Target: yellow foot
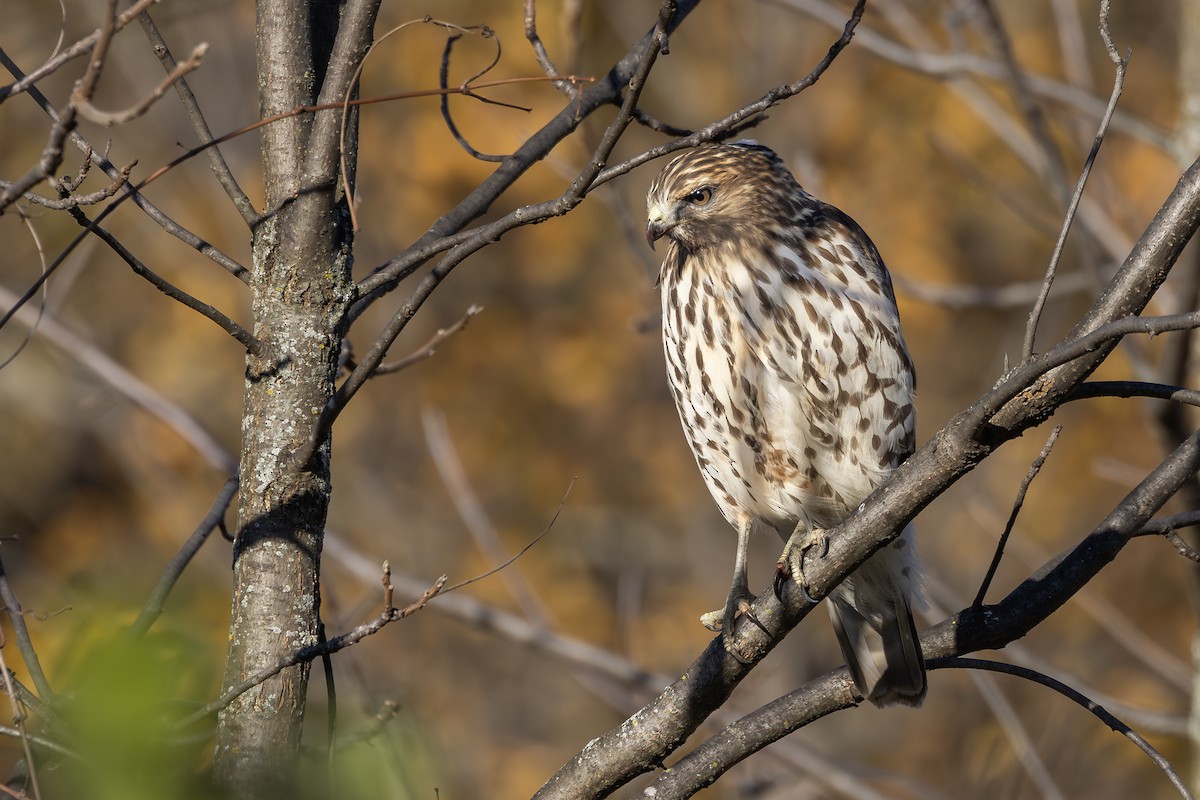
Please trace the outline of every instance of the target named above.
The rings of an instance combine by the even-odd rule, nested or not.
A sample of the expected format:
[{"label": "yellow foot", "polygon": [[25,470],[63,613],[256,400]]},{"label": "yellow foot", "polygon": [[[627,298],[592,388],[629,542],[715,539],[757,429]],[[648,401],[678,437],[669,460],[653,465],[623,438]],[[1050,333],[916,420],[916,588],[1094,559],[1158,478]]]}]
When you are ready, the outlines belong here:
[{"label": "yellow foot", "polygon": [[811,603],[817,602],[808,591],[803,569],[804,557],[808,550],[817,549],[821,558],[828,553],[828,536],[825,530],[817,528],[809,528],[803,523],[799,523],[789,539],[777,563],[773,587],[777,598],[782,602],[785,582],[790,578],[794,581],[806,600]]}]

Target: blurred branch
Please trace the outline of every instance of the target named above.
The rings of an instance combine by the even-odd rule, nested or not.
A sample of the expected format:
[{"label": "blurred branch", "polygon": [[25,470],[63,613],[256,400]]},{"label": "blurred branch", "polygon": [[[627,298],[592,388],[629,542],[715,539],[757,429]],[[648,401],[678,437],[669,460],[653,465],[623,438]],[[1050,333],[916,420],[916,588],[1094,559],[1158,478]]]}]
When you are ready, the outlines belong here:
[{"label": "blurred branch", "polygon": [[[888,38],[869,26],[862,26],[858,32],[858,44],[866,51],[907,70],[935,78],[955,79],[970,76],[1000,80],[1005,79],[1006,69],[1003,63],[967,52],[940,52],[905,45]],[[1088,91],[1041,75],[1026,74],[1028,89],[1037,96],[1072,108],[1098,120],[1104,115],[1105,102]],[[1164,151],[1173,153],[1177,150],[1168,133],[1133,115],[1117,112],[1112,123],[1113,129],[1143,140]],[[844,12],[834,4],[825,0],[766,0],[772,4],[804,13],[830,27],[840,27],[844,20]],[[892,4],[887,4],[881,10],[888,11]]]},{"label": "blurred branch", "polygon": [[[991,0],[974,0],[975,6],[981,11],[986,34],[1000,54],[1007,85],[1010,89],[1017,108],[1046,159],[1046,173],[1042,176],[1053,184],[1065,201],[1067,193],[1065,178],[1067,169],[1061,153],[1055,141],[1044,112],[1038,103],[1029,85],[1028,79],[1015,57],[1011,39]],[[1101,10],[1102,26],[1107,22],[1107,1],[1102,0]],[[1111,117],[1111,110],[1106,112],[1106,117]],[[1115,103],[1110,101],[1110,109]]]},{"label": "blurred branch", "polygon": [[0,598],[12,626],[18,650],[36,689],[40,700],[48,704],[52,703],[55,697],[41,665],[27,628],[22,607],[9,581],[2,560],[0,560]]},{"label": "blurred branch", "polygon": [[[44,314],[37,326],[37,333],[55,346],[64,354],[98,378],[118,395],[124,396],[172,429],[200,453],[206,462],[224,474],[237,473],[237,461],[214,436],[210,433],[188,412],[162,395],[86,339],[58,322],[54,317]],[[13,318],[25,327],[32,328],[38,315],[30,308],[21,308]],[[15,295],[0,286],[0,305],[7,305],[15,301]]]},{"label": "blurred branch", "polygon": [[[1016,282],[993,287],[956,284],[944,285],[917,280],[898,274],[892,278],[897,291],[919,301],[955,310],[963,310],[975,308],[1007,309],[1027,306],[1036,300],[1043,286],[1043,281]],[[1094,282],[1090,276],[1077,272],[1073,272],[1056,279],[1053,290],[1058,296],[1084,293],[1095,288]]]},{"label": "blurred branch", "polygon": [[[885,51],[878,48],[882,39],[893,45],[885,57],[906,68],[914,68],[901,53],[924,64],[931,56],[934,64],[953,65],[953,69],[916,69],[920,73],[946,79],[946,87],[958,96],[1035,175],[1045,175],[1047,170],[1042,151],[1012,119],[1006,108],[970,78],[982,76],[1004,81],[1007,73],[1004,66],[965,52],[944,55],[933,53],[937,45],[933,37],[925,33],[905,3],[884,3],[877,7],[895,27],[902,30],[908,45],[893,43],[867,31],[863,32],[862,43],[881,56]],[[1119,227],[1102,207],[1084,197],[1080,205],[1079,217],[1090,235],[1111,258],[1120,259],[1129,251],[1129,243]],[[1056,90],[1050,96],[1079,108],[1098,119],[1103,116],[1104,105],[1092,96],[1060,83],[1030,76],[1029,85],[1041,94],[1040,85]],[[1171,138],[1135,119],[1117,113],[1112,126],[1145,139],[1173,153]],[[840,12],[825,0],[773,0],[809,14],[830,26],[840,25]]]},{"label": "blurred branch", "polygon": [[[421,419],[428,450],[434,462],[442,481],[457,511],[477,545],[489,562],[508,565],[512,559],[503,546],[495,529],[474,492],[451,438],[443,414],[431,407],[422,411]],[[549,628],[550,618],[545,606],[517,570],[501,569],[499,574],[506,588],[529,619],[538,627]],[[566,501],[565,495],[550,524],[534,541],[539,541],[553,524]]]},{"label": "blurred branch", "polygon": [[0,642],[0,671],[5,689],[5,694],[9,697],[12,716],[17,729],[34,798],[40,800],[41,796],[37,774],[37,763],[34,758],[25,724],[26,717],[16,693],[14,680],[3,653],[3,646]]},{"label": "blurred branch", "polygon": [[[51,58],[27,75],[13,75],[17,80],[13,83],[0,88],[0,104],[12,96],[29,90],[38,81],[56,71],[69,61],[91,52],[102,37],[104,28],[99,28],[90,34]],[[129,9],[115,18],[111,27],[114,33],[123,29],[135,18],[160,0],[137,0]]]}]

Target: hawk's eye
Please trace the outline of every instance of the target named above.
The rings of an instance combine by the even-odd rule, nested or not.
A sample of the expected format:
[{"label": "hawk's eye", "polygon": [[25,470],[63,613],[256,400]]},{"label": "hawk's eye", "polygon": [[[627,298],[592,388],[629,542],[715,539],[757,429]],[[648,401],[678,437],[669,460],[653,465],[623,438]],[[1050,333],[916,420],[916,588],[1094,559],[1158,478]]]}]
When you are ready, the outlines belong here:
[{"label": "hawk's eye", "polygon": [[711,200],[713,195],[713,191],[711,187],[702,187],[691,192],[684,197],[685,202],[693,205],[702,206],[708,204]]}]

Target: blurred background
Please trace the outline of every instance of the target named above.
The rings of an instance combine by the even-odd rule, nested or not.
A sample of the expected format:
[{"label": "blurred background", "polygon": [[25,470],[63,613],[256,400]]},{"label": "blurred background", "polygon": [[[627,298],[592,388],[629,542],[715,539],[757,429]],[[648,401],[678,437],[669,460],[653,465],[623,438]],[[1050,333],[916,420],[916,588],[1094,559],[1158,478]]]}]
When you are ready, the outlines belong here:
[{"label": "blurred background", "polygon": [[[368,385],[335,427],[334,490],[323,579],[324,621],[332,636],[378,613],[380,562],[389,559],[400,589],[477,575],[528,545],[561,511],[546,537],[506,570],[446,597],[335,658],[338,735],[352,737],[336,761],[344,797],[502,798],[530,796],[567,758],[648,700],[657,677],[680,674],[712,638],[696,618],[724,601],[735,543],[694,468],[665,385],[658,333],[657,263],[642,239],[645,190],[662,163],[648,164],[603,188],[569,216],[515,232],[456,268],[391,351],[400,358],[478,305],[485,309],[428,360]],[[201,781],[212,743],[202,738],[147,747],[137,735],[165,716],[179,718],[217,695],[227,636],[231,545],[215,534],[179,582],[159,623],[136,646],[121,638],[180,544],[207,512],[239,447],[243,357],[237,344],[207,320],[162,296],[97,241],[84,242],[48,284],[40,330],[0,374],[0,552],[53,687],[74,697],[75,749],[94,754],[85,796],[138,796],[133,789]],[[871,4],[854,41],[817,85],[773,111],[750,135],[779,151],[809,190],[851,214],[870,233],[891,269],[918,378],[919,442],[990,387],[1020,350],[1026,318],[1113,81],[1092,0],[995,3],[1060,159],[1047,158],[1006,78],[1005,58],[976,2],[903,1]],[[1063,698],[1014,679],[938,670],[922,710],[862,708],[822,720],[746,761],[701,796],[708,798],[1168,797],[1173,790],[1144,755]],[[1072,326],[1197,153],[1187,62],[1200,40],[1188,0],[1115,4],[1110,22],[1118,50],[1134,51],[1118,114],[1102,150],[1040,329],[1043,350]],[[1080,596],[1003,656],[1064,678],[1116,711],[1187,772],[1192,567],[1160,538],[1138,539]],[[838,35],[850,4],[817,0],[709,1],[692,13],[655,69],[641,108],[666,124],[695,129],[810,71]],[[1158,406],[1134,400],[1090,400],[1061,410],[1062,437],[1030,491],[990,598],[994,602],[1051,556],[1077,543],[1164,455]],[[468,155],[446,130],[435,98],[363,108],[355,275],[362,277],[404,248],[495,168]],[[970,603],[985,572],[1018,486],[1049,431],[1037,430],[1003,448],[917,519],[931,605],[922,627]],[[256,120],[252,4],[170,1],[152,12],[178,58],[205,40],[211,50],[190,82],[217,135]],[[654,21],[657,2],[538,2],[538,30],[561,71],[600,77]],[[152,270],[244,323],[250,320],[246,287],[125,204],[106,224]],[[246,265],[250,236],[201,156],[159,179],[146,194],[168,214]],[[565,103],[551,84],[522,83],[486,90],[488,97],[533,108],[529,113],[454,97],[449,103],[462,133],[480,152],[510,153]],[[739,689],[726,710],[747,712],[841,663],[825,613],[809,618]],[[385,3],[378,34],[423,15],[494,28],[505,50],[492,78],[542,75],[524,38],[522,4],[489,0]],[[84,122],[79,130],[140,179],[196,143],[185,115],[171,93],[140,120],[108,131]],[[27,205],[0,218],[0,287],[19,296],[79,230],[68,216]],[[419,24],[383,42],[364,68],[363,97],[436,87],[445,32]],[[557,196],[586,161],[610,113],[600,113],[513,187],[491,214]],[[159,80],[160,67],[136,24],[117,37],[96,100],[102,108],[125,107]],[[8,0],[0,46],[27,72],[53,52],[62,21],[57,3]],[[0,176],[11,181],[38,161],[49,125],[28,95],[0,103]],[[1171,336],[1122,347],[1098,377],[1153,377]],[[261,202],[256,134],[222,146],[246,192]],[[470,36],[457,43],[449,80],[455,85],[491,62],[493,43]],[[362,354],[410,288],[406,283],[359,319],[350,336]],[[315,764],[326,738],[327,694],[317,665],[308,709]],[[1196,264],[1187,254],[1154,311],[1194,308],[1186,283]],[[100,25],[100,5],[65,0],[67,44]],[[780,544],[763,538],[752,545],[752,588],[767,587]],[[79,60],[38,84],[59,105],[84,67]],[[633,127],[615,154],[626,159],[666,137]],[[29,330],[15,321],[0,332],[0,359],[19,349]],[[21,745],[4,738],[0,755],[15,763]],[[10,667],[26,675],[13,647],[2,648]]]}]

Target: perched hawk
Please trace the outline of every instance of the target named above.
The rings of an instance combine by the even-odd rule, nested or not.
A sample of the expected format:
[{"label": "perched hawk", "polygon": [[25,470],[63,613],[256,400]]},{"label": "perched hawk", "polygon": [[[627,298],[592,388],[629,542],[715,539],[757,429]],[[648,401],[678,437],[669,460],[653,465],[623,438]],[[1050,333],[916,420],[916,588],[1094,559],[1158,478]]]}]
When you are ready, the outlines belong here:
[{"label": "perched hawk", "polygon": [[[703,615],[705,624],[730,636],[734,617],[751,609],[746,567],[748,537],[754,528],[775,530],[787,543],[777,568],[803,586],[802,562],[805,549],[824,542],[824,532],[848,516],[914,449],[913,367],[904,342],[890,277],[873,243],[851,217],[805,192],[776,153],[753,142],[701,146],[676,157],[653,182],[648,193],[648,243],[666,237],[668,244],[660,275],[664,345],[670,384],[686,436],[709,490],[739,537],[733,580],[725,610]],[[874,704],[920,705],[926,690],[925,670],[911,609],[918,596],[919,571],[910,529],[874,554],[830,594],[828,606],[843,653],[858,690]]]}]

